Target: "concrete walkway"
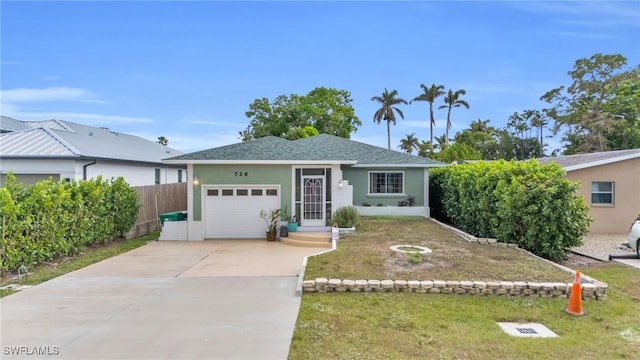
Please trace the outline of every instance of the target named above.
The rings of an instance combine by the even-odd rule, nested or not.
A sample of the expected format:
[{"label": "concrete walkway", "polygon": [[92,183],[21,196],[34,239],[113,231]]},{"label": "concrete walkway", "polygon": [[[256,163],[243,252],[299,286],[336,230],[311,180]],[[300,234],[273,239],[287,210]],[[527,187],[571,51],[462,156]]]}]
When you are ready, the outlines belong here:
[{"label": "concrete walkway", "polygon": [[196,242],[154,242],[132,251],[60,277],[0,300],[2,359],[219,359],[283,359],[287,357],[301,299],[295,296],[296,277],[304,256],[319,252],[323,249],[289,247],[279,243],[245,239]]}]

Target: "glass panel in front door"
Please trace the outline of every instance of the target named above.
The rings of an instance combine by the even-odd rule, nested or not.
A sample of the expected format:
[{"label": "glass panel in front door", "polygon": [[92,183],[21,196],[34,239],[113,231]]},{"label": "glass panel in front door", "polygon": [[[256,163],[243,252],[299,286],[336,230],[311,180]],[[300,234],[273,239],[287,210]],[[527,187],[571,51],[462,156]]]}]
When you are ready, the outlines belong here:
[{"label": "glass panel in front door", "polygon": [[322,177],[310,177],[308,178],[304,178],[303,187],[303,220],[324,220],[324,182]]}]

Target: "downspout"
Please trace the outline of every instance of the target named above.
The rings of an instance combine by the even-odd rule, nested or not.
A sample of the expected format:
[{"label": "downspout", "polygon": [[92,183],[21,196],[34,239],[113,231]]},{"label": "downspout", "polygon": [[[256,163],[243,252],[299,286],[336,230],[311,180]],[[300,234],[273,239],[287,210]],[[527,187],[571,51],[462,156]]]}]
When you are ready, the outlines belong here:
[{"label": "downspout", "polygon": [[91,161],[93,162],[83,165],[83,180],[87,180],[87,167],[91,166],[96,164],[96,160]]}]

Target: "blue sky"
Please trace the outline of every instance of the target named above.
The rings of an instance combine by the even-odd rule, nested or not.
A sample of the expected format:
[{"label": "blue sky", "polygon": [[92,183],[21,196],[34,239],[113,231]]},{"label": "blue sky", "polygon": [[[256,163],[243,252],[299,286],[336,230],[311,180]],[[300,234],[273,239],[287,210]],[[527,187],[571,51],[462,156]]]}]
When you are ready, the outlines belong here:
[{"label": "blue sky", "polygon": [[[491,119],[491,125],[502,128],[512,112],[545,107],[539,99],[547,90],[570,83],[567,74],[577,59],[599,53],[624,55],[632,66],[640,63],[640,2],[578,1],[566,2],[510,1],[474,2],[157,2],[147,1],[115,2],[1,2],[1,114],[24,120],[61,119],[138,135],[151,140],[164,135],[172,147],[189,152],[238,142],[238,134],[250,121],[244,114],[255,98],[274,98],[281,94],[305,94],[319,85],[351,91],[355,112],[363,124],[351,138],[386,148],[386,126],[372,122],[377,105],[369,99],[386,88],[399,90],[399,96],[409,100],[421,93],[418,85],[436,83],[454,89],[466,89],[470,109],[454,109],[452,136],[476,119]],[[429,139],[427,103],[418,103],[402,107],[405,117],[391,129],[392,145],[396,150],[400,139],[413,132],[420,139]],[[438,110],[435,135],[444,134],[446,110]]]}]

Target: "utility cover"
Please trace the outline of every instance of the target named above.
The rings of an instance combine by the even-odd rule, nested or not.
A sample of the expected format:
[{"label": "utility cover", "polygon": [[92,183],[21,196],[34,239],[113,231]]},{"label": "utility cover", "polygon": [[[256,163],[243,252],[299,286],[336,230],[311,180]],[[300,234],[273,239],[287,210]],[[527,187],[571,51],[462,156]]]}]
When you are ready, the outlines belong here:
[{"label": "utility cover", "polygon": [[542,338],[555,337],[560,337],[544,325],[539,323],[525,323],[503,322],[498,322],[498,325],[508,334],[515,337],[538,337]]}]

